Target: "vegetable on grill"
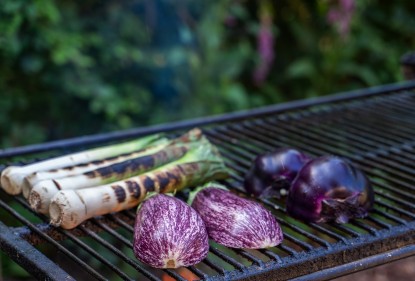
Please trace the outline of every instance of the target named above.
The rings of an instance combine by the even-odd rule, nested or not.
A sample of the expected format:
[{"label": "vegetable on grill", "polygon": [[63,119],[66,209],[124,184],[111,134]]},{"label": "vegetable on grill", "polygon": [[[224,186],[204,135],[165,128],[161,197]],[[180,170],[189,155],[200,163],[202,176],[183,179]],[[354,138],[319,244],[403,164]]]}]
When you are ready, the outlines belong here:
[{"label": "vegetable on grill", "polygon": [[290,148],[282,148],[272,152],[259,155],[255,158],[244,180],[244,186],[246,191],[250,194],[259,197],[275,197],[279,198],[281,194],[288,190],[291,183],[299,171],[311,158],[298,150]]},{"label": "vegetable on grill", "polygon": [[348,161],[336,156],[322,156],[309,162],[302,168],[293,182],[288,194],[287,203],[287,211],[289,215],[302,220],[312,222],[323,222],[334,221],[338,223],[347,223],[349,219],[365,217],[373,205],[374,197],[374,192],[368,179],[363,172],[354,166]]},{"label": "vegetable on grill", "polygon": [[22,192],[23,196],[27,199],[33,187],[38,183],[45,180],[54,180],[58,179],[82,174],[117,163],[125,161],[142,156],[154,153],[166,147],[169,143],[167,138],[161,138],[161,139],[151,142],[149,146],[130,153],[123,154],[100,160],[95,160],[91,162],[78,164],[73,166],[68,166],[61,168],[44,171],[40,171],[36,172],[30,174],[25,177],[22,183]]},{"label": "vegetable on grill", "polygon": [[183,266],[190,266],[198,263],[206,257],[209,249],[208,236],[204,223],[198,213],[184,202],[171,196],[163,194],[156,194],[147,199],[138,207],[134,230],[133,249],[135,256],[142,262],[156,268],[177,268]]},{"label": "vegetable on grill", "polygon": [[241,248],[256,249],[272,247],[281,243],[283,239],[282,231],[274,216],[260,204],[251,200],[240,197],[227,190],[220,184],[209,183],[192,192],[189,199],[189,203],[199,214],[202,218],[206,226],[210,238],[216,242],[225,246],[233,248]]},{"label": "vegetable on grill", "polygon": [[43,171],[65,167],[89,162],[97,160],[101,160],[107,158],[126,153],[130,153],[149,145],[156,140],[160,139],[160,135],[157,134],[148,136],[122,143],[100,147],[62,156],[39,162],[23,166],[9,166],[1,173],[1,187],[8,193],[14,195],[20,194],[22,190],[22,184],[25,177],[30,174],[39,171]]},{"label": "vegetable on grill", "polygon": [[49,212],[49,204],[52,197],[61,190],[72,189],[78,189],[106,184],[128,178],[156,168],[163,165],[179,159],[194,146],[200,145],[200,140],[202,137],[202,132],[198,129],[194,129],[185,134],[180,137],[169,142],[169,145],[157,146],[157,151],[152,154],[148,153],[156,149],[148,150],[144,150],[140,157],[120,162],[81,174],[62,178],[45,180],[37,183],[31,191],[28,200],[30,205],[35,211],[46,214]]},{"label": "vegetable on grill", "polygon": [[68,229],[75,227],[84,221],[92,217],[126,209],[136,206],[139,202],[143,200],[148,192],[166,193],[180,190],[184,188],[199,185],[212,180],[224,178],[228,176],[228,172],[220,155],[216,148],[203,136],[199,144],[190,150],[181,158],[175,161],[151,171],[143,174],[110,184],[76,190],[63,190],[57,193],[52,199],[49,208],[49,213],[51,220],[51,224]]}]

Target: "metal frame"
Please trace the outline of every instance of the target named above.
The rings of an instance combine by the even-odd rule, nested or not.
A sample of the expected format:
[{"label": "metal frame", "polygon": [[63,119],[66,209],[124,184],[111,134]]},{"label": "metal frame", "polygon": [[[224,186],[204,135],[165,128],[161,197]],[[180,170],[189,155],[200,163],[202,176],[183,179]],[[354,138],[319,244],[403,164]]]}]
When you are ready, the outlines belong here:
[{"label": "metal frame", "polygon": [[[291,259],[273,261],[265,263],[258,262],[254,265],[238,270],[224,272],[222,276],[207,277],[206,280],[284,280],[288,278],[297,278],[294,280],[325,280],[354,272],[409,256],[415,255],[415,222],[414,221],[395,227],[373,232],[374,238],[367,240],[364,236],[345,240],[306,252],[300,256],[295,254]],[[302,100],[250,110],[216,116],[207,117],[129,130],[74,138],[27,146],[0,150],[0,158],[4,159],[57,149],[66,149],[81,146],[93,145],[101,143],[129,138],[157,132],[171,132],[197,126],[207,126],[255,118],[277,113],[294,111],[317,105],[330,104],[388,94],[392,92],[409,90],[415,88],[415,81],[388,85],[306,100]],[[12,259],[22,266],[36,278],[50,280],[74,280],[71,276],[30,244],[36,244],[35,240],[27,240],[26,234],[31,234],[33,239],[41,240],[50,238],[18,213],[1,201],[0,207],[19,218],[26,226],[17,228],[8,227],[0,222],[0,248]],[[50,226],[44,226],[45,230]],[[299,263],[302,269],[299,271]]]}]

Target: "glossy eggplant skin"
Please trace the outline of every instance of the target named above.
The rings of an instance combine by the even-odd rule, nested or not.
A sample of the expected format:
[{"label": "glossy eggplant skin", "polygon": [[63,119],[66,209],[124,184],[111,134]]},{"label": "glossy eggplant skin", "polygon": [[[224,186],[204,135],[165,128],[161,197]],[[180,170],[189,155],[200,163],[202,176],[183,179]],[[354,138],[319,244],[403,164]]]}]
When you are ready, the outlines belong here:
[{"label": "glossy eggplant skin", "polygon": [[184,202],[174,197],[162,194],[157,194],[144,201],[137,211],[133,242],[133,250],[136,257],[142,262],[156,268],[176,268],[182,266],[190,266],[198,263],[206,257],[209,249],[208,236],[205,225],[203,221],[196,211]]},{"label": "glossy eggplant skin", "polygon": [[208,231],[209,237],[218,243],[231,248],[241,248],[256,249],[272,247],[280,244],[283,239],[283,235],[280,227],[274,216],[260,204],[251,200],[240,197],[224,189],[211,187],[208,187],[198,192],[193,201],[192,206],[200,215],[204,221]]},{"label": "glossy eggplant skin", "polygon": [[322,156],[307,163],[300,171],[291,186],[287,200],[287,213],[293,217],[310,222],[323,222],[334,221],[338,223],[347,223],[349,219],[365,217],[373,205],[374,199],[374,191],[368,179],[364,173],[347,160],[336,156]]},{"label": "glossy eggplant skin", "polygon": [[288,189],[291,183],[299,171],[311,158],[300,151],[292,148],[282,148],[272,152],[259,155],[254,159],[250,168],[245,177],[244,184],[245,190],[250,194],[259,197],[280,197],[280,189]]}]

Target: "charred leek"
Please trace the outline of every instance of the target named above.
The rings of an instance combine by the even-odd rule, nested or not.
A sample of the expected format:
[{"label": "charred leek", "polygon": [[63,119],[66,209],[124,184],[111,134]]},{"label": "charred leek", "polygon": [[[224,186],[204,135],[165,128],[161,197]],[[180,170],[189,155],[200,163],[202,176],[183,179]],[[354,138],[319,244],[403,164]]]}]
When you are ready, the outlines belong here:
[{"label": "charred leek", "polygon": [[45,180],[37,183],[31,191],[28,199],[32,208],[38,212],[47,214],[49,210],[49,204],[52,197],[61,190],[74,189],[78,189],[108,184],[117,181],[135,176],[151,170],[179,159],[187,153],[193,147],[199,146],[202,135],[200,129],[194,129],[185,134],[180,137],[169,142],[169,145],[162,147],[159,146],[157,151],[151,154],[146,151],[143,154],[136,158],[106,166],[95,170],[90,171],[77,175],[62,178]]},{"label": "charred leek", "polygon": [[35,172],[26,176],[23,181],[22,186],[22,193],[25,198],[28,199],[30,192],[34,186],[40,182],[47,180],[55,180],[59,179],[73,176],[78,175],[102,168],[132,159],[151,154],[160,150],[167,146],[169,142],[166,138],[162,138],[162,139],[152,142],[150,146],[131,153],[128,153],[113,157],[81,164],[45,171]]},{"label": "charred leek", "polygon": [[61,168],[103,159],[135,151],[149,145],[153,142],[160,139],[160,135],[157,134],[148,136],[124,143],[105,146],[63,156],[57,157],[47,160],[24,166],[10,166],[3,171],[1,175],[1,186],[7,193],[15,195],[21,193],[23,180],[26,176],[35,172]]},{"label": "charred leek", "polygon": [[147,192],[157,192],[161,193],[174,192],[184,188],[199,185],[212,180],[219,179],[227,177],[228,172],[217,150],[206,138],[202,137],[198,145],[191,149],[180,159],[151,171],[141,175],[110,184],[94,187],[75,190],[63,190],[56,194],[52,199],[49,208],[49,213],[51,220],[51,224],[68,229],[73,228],[89,218],[134,207],[145,198]]}]

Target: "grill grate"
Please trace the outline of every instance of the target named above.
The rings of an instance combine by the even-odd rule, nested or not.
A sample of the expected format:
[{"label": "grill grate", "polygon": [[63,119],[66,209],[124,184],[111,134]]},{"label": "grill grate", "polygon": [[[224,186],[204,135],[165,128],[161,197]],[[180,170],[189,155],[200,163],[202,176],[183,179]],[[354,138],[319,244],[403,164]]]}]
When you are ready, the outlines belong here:
[{"label": "grill grate", "polygon": [[274,213],[283,229],[285,241],[277,247],[260,250],[237,250],[227,248],[212,242],[208,256],[204,261],[194,266],[177,270],[155,270],[135,260],[132,249],[134,209],[92,219],[75,229],[69,231],[48,226],[46,217],[33,213],[23,198],[10,196],[0,191],[0,247],[11,257],[37,278],[55,280],[94,278],[98,280],[181,280],[194,279],[217,280],[275,280],[293,278],[327,279],[378,264],[415,254],[415,110],[415,82],[387,86],[312,100],[302,101],[239,113],[123,132],[92,136],[0,151],[0,164],[7,165],[24,159],[24,163],[82,149],[93,145],[161,131],[177,134],[193,126],[201,126],[210,140],[218,146],[227,164],[233,171],[231,179],[223,182],[237,192],[243,193],[241,181],[255,155],[284,146],[296,147],[313,156],[335,154],[350,159],[369,176],[375,188],[376,196],[374,209],[368,218],[353,221],[345,225],[302,223],[286,215],[284,199],[261,199],[261,203]]}]

